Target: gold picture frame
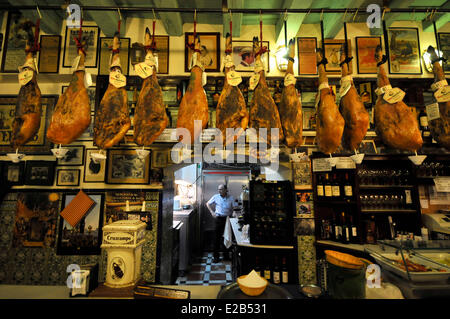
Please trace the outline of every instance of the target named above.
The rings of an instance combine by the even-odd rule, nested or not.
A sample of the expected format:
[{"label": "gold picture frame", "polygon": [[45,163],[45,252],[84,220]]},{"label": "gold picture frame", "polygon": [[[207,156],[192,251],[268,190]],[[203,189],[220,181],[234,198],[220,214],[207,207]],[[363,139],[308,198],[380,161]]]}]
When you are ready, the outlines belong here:
[{"label": "gold picture frame", "polygon": [[134,149],[110,149],[107,156],[106,179],[106,184],[149,184],[150,168],[150,156],[146,156],[144,159],[140,159]]},{"label": "gold picture frame", "polygon": [[[210,56],[210,63],[207,65],[205,65],[205,72],[220,72],[220,33],[206,32],[195,33],[200,37],[200,42],[202,46],[201,53]],[[185,49],[185,72],[190,72],[189,65],[193,52],[187,45],[193,43],[193,32],[186,32],[185,35],[185,42],[186,46]],[[203,47],[207,48],[205,51]]]}]

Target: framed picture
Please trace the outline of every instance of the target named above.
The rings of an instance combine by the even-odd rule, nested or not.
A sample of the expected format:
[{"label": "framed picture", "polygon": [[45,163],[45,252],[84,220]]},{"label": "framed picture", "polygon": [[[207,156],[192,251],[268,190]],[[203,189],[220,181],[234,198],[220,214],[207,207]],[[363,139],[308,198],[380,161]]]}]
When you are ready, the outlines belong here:
[{"label": "framed picture", "polygon": [[[203,33],[201,32],[196,34],[200,37],[201,49],[201,55],[204,59],[205,63],[205,72],[219,72],[220,66],[220,33]],[[188,31],[185,35],[185,72],[190,72],[189,67],[193,51],[186,45],[193,43],[193,33]]]},{"label": "framed picture", "polygon": [[[41,96],[41,101],[42,109],[40,126],[36,135],[26,144],[20,147],[20,151],[28,155],[32,155],[51,154],[52,143],[47,139],[46,135],[47,127],[49,126],[54,107],[58,99],[58,96],[45,96]],[[17,95],[2,95],[0,98],[0,154],[5,154],[17,151],[11,146],[12,126],[14,118],[17,99]]]},{"label": "framed picture", "polygon": [[[255,57],[253,51],[253,41],[245,41],[233,40],[233,49],[232,56],[236,71],[247,72],[253,72],[255,64]],[[265,72],[270,72],[269,57],[268,53],[264,53],[261,57],[265,67]],[[266,46],[269,51],[269,41],[263,41],[263,46]]]},{"label": "framed picture", "polygon": [[105,165],[106,167],[105,161],[100,161],[100,163],[95,163],[91,158],[91,153],[96,153],[99,151],[96,149],[86,149],[86,156],[85,154],[86,159],[85,162],[86,164],[84,168],[84,183],[103,183],[105,179]]},{"label": "framed picture", "polygon": [[[101,246],[104,204],[104,193],[85,192],[95,203],[77,225],[73,227],[63,218],[60,219],[58,234],[57,248],[56,255],[99,255],[101,252]],[[68,205],[77,194],[64,194],[62,202],[64,207],[62,209]]]},{"label": "framed picture", "polygon": [[[157,50],[156,54],[158,58],[158,67],[157,74],[168,74],[169,68],[169,36],[155,35],[156,49]],[[134,65],[144,61],[145,57],[145,49],[143,44],[135,42],[131,46],[131,50],[130,56],[131,64]],[[139,51],[139,54],[135,53]]]},{"label": "framed picture", "polygon": [[388,55],[389,69],[389,73],[394,74],[422,74],[422,69],[420,56],[420,46],[418,30],[417,28],[387,28],[388,46],[390,47],[386,51]]},{"label": "framed picture", "polygon": [[311,189],[312,187],[311,174],[311,170],[310,161],[303,161],[301,162],[294,162],[292,163],[292,167],[293,181],[295,189]]},{"label": "framed picture", "polygon": [[152,150],[152,161],[151,166],[154,168],[163,168],[167,166],[168,164],[168,160],[169,152],[166,150]]},{"label": "framed picture", "polygon": [[18,67],[24,64],[26,55],[25,50],[26,43],[27,39],[27,32],[21,27],[22,23],[27,20],[19,11],[15,12],[9,11],[8,16],[5,37],[5,42],[3,47],[3,51],[1,68],[1,72],[8,73],[18,73]]},{"label": "framed picture", "polygon": [[40,46],[38,66],[39,73],[58,73],[59,71],[60,54],[61,40],[61,35],[40,35]]},{"label": "framed picture", "polygon": [[150,156],[147,156],[144,160],[139,158],[135,150],[127,149],[108,149],[107,165],[106,170],[107,170],[106,183],[111,184],[149,184],[150,167]]},{"label": "framed picture", "polygon": [[24,180],[25,162],[22,161],[18,163],[9,162],[5,161],[4,163],[3,161],[3,181],[4,181],[12,185],[22,185],[24,184]]},{"label": "framed picture", "polygon": [[450,33],[442,33],[438,32],[438,39],[441,52],[442,50],[443,56],[448,61],[442,61],[443,63],[443,69],[445,73],[450,73]]},{"label": "framed picture", "polygon": [[[100,40],[99,65],[98,75],[109,75],[110,71],[111,50],[113,43],[113,37],[101,37]],[[129,70],[130,42],[130,38],[120,38],[119,41],[120,45],[120,49],[119,53],[121,66],[122,68],[122,72],[124,75],[128,75]]]},{"label": "framed picture", "polygon": [[[89,97],[89,101],[91,108],[91,112],[95,112],[95,100],[96,88],[95,86],[91,86],[87,88],[88,96]],[[62,86],[62,92],[60,93],[64,93],[68,86]]]},{"label": "framed picture", "polygon": [[18,193],[12,245],[13,248],[32,247],[46,247],[50,248],[55,246],[57,229],[57,221],[60,210],[60,194],[55,192],[45,192],[33,191],[31,192],[22,192]]},{"label": "framed picture", "polygon": [[78,186],[80,181],[80,169],[58,169],[57,172],[57,179],[56,186]]},{"label": "framed picture", "polygon": [[317,60],[316,55],[317,43],[317,39],[314,37],[297,37],[298,59],[298,67],[299,67],[298,71],[299,75],[317,75]]},{"label": "framed picture", "polygon": [[377,151],[375,143],[373,140],[363,140],[360,145],[358,151],[358,153],[373,154],[377,154]]},{"label": "framed picture", "polygon": [[63,146],[63,148],[67,148],[68,150],[64,158],[58,159],[58,165],[61,166],[82,166],[84,163],[84,150],[85,146],[81,145],[72,146]]},{"label": "framed picture", "polygon": [[377,63],[375,59],[375,50],[378,45],[381,45],[381,37],[356,37],[356,45],[357,61],[357,65],[358,73],[363,74],[377,74]]},{"label": "framed picture", "polygon": [[29,185],[33,185],[52,186],[54,181],[55,167],[56,161],[26,161],[25,180],[24,184]]},{"label": "framed picture", "polygon": [[[341,49],[345,42],[345,40],[335,40],[325,39],[324,46],[324,53],[326,58],[328,62],[325,66],[325,71],[332,73],[341,73],[340,60],[340,53]],[[351,40],[348,40],[348,52],[351,53],[352,51],[351,44]],[[349,63],[349,70],[352,74],[352,63]]]},{"label": "framed picture", "polygon": [[[99,26],[83,26],[82,29],[83,34],[82,37],[86,38],[86,44],[84,48],[86,52],[85,65],[86,68],[97,68],[97,53],[99,34]],[[74,38],[78,36],[79,28],[70,28],[70,29],[66,26],[65,40],[63,62],[63,67],[72,67],[73,61],[78,55],[76,44]]]}]

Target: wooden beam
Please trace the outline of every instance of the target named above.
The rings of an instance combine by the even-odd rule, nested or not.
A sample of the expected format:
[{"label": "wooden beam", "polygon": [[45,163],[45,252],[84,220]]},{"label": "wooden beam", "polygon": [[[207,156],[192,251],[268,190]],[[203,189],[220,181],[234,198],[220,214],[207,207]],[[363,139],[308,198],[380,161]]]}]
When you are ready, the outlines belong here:
[{"label": "wooden beam", "polygon": [[[235,37],[240,37],[242,23],[243,15],[242,13],[233,13],[233,9],[242,8],[244,7],[244,1],[242,0],[227,0],[227,8],[231,10],[232,20],[232,36]],[[222,36],[225,37],[229,30],[230,15],[228,13],[224,13],[223,16],[223,32]]]},{"label": "wooden beam", "polygon": [[[170,36],[179,36],[183,35],[183,19],[182,21],[181,13],[177,12],[159,12],[159,15],[167,33]],[[177,0],[153,0],[155,7],[179,8],[179,5]]]},{"label": "wooden beam", "polygon": [[[90,11],[89,15],[96,23],[104,34],[108,37],[113,37],[118,28],[119,15],[119,11]],[[97,0],[96,4],[101,6],[118,7],[114,0]],[[121,13],[122,17],[120,33],[122,37],[125,33],[126,25],[126,18],[124,14],[125,13]],[[92,0],[79,0],[82,5],[92,5]]]},{"label": "wooden beam", "polygon": [[447,23],[450,21],[450,14],[448,13],[445,13],[441,14],[435,14],[438,15],[431,20],[426,20],[426,19],[422,21],[422,24],[423,32],[434,32],[433,20],[434,22],[435,20],[437,31]]},{"label": "wooden beam", "polygon": [[[288,41],[292,38],[297,36],[297,34],[302,24],[304,19],[308,15],[305,13],[299,13],[297,14],[289,14],[286,16],[287,26],[287,37]],[[282,8],[288,9],[291,8],[301,9],[304,8],[308,8],[312,5],[313,1],[311,0],[285,0]],[[285,14],[283,13],[278,20],[275,27],[275,35],[276,43],[282,42],[284,43],[285,32],[284,23],[285,18]]]}]

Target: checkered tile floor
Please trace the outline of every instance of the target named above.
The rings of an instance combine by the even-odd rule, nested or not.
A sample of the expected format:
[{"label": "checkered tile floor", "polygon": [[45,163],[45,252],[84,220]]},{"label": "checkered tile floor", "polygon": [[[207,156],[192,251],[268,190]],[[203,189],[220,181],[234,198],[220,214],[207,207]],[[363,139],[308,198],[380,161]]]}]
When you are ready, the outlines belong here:
[{"label": "checkered tile floor", "polygon": [[202,257],[196,259],[191,266],[188,273],[182,277],[178,277],[175,284],[180,285],[202,285],[206,286],[211,285],[227,285],[232,283],[232,278],[231,261],[223,260],[223,256],[217,264],[213,262],[213,252],[205,252]]}]

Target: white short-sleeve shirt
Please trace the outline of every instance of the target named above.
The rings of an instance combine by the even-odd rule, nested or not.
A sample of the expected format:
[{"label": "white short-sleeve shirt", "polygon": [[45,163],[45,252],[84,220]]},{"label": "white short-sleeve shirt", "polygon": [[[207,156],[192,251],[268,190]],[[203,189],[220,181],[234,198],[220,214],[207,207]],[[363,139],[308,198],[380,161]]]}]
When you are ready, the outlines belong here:
[{"label": "white short-sleeve shirt", "polygon": [[232,216],[234,203],[234,199],[233,196],[229,195],[225,196],[227,197],[223,197],[219,194],[216,194],[206,203],[211,204],[215,203],[215,210],[216,216]]}]

